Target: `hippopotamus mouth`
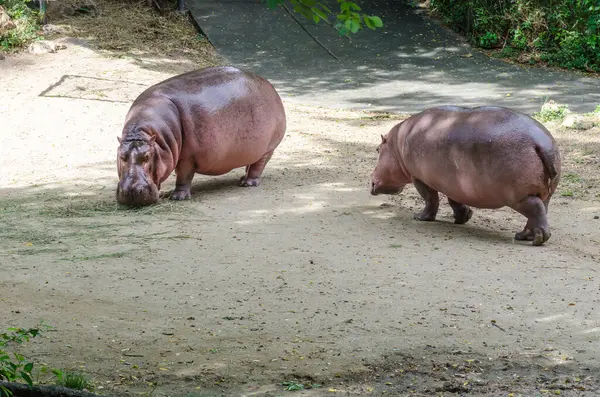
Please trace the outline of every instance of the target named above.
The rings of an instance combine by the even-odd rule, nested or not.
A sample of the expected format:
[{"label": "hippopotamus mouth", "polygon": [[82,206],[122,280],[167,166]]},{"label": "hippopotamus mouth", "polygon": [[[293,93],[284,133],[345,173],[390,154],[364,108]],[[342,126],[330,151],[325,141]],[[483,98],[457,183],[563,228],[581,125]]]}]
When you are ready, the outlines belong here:
[{"label": "hippopotamus mouth", "polygon": [[135,183],[130,183],[126,180],[121,180],[117,186],[116,197],[117,201],[122,204],[134,207],[145,206],[155,204],[159,199],[159,190],[155,183],[150,181],[147,181]]},{"label": "hippopotamus mouth", "polygon": [[371,188],[370,193],[375,196],[378,195],[382,194],[389,195],[396,195],[400,194],[403,190],[405,186],[384,186],[379,184],[379,185],[374,182],[371,182]]}]

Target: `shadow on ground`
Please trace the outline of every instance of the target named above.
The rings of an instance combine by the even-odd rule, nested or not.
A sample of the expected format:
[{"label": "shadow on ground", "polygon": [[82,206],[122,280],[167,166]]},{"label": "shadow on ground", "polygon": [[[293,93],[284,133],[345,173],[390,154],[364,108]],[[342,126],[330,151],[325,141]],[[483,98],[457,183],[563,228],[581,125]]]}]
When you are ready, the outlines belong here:
[{"label": "shadow on ground", "polygon": [[340,59],[335,59],[307,35],[282,9],[268,10],[264,4],[256,2],[191,0],[187,3],[196,20],[218,51],[235,65],[248,68],[272,80],[279,91],[294,100],[317,105],[375,109],[398,112],[415,112],[431,106],[454,104],[473,106],[486,104],[507,106],[529,113],[537,111],[546,99],[551,98],[580,112],[592,111],[600,102],[600,79],[541,68],[526,68],[489,58],[466,45],[462,40],[411,8],[404,0],[377,0],[362,4],[365,13],[383,17],[385,27],[375,32],[365,29],[349,41],[338,37],[328,25],[315,25],[303,20],[302,24]]}]

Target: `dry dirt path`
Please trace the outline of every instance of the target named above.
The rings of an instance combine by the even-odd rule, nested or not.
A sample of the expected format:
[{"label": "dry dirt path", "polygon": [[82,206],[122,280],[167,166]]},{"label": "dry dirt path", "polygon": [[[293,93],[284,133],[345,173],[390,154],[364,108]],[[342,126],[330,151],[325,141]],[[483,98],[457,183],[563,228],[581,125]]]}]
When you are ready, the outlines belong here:
[{"label": "dry dirt path", "polygon": [[[514,232],[523,228],[524,220],[511,210],[477,211],[469,225],[453,226],[449,208],[444,206],[437,222],[425,224],[412,220],[412,215],[422,204],[413,187],[397,198],[368,195],[368,178],[376,159],[378,137],[398,121],[372,114],[288,104],[289,132],[266,170],[262,187],[250,189],[236,187],[240,171],[216,178],[196,176],[192,202],[169,203],[136,211],[121,209],[114,203],[116,139],[131,101],[147,86],[193,66],[172,63],[167,74],[144,60],[105,58],[74,42],[67,42],[67,50],[44,56],[19,55],[0,62],[0,263],[0,330],[8,326],[33,326],[42,319],[56,328],[28,345],[24,352],[49,365],[78,369],[92,374],[100,392],[120,394],[149,393],[158,384],[153,395],[233,395],[383,395],[430,395],[463,391],[475,395],[531,395],[560,392],[564,395],[596,395],[600,350],[599,282],[600,232],[600,203],[597,198],[600,134],[597,128],[586,135],[556,131],[561,145],[573,155],[565,169],[571,176],[550,206],[551,240],[541,249],[511,241]],[[301,392],[283,392],[280,382],[294,380],[324,387]],[[173,179],[163,189],[173,189]]]}]

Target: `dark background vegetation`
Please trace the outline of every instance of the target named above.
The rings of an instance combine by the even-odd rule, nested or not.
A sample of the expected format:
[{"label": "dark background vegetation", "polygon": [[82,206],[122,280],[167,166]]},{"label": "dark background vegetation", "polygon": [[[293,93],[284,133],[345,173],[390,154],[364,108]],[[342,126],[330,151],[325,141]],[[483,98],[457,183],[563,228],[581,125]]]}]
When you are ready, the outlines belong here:
[{"label": "dark background vegetation", "polygon": [[[427,7],[447,25],[467,37],[474,46],[496,51],[494,55],[531,64],[543,63],[558,67],[596,73],[600,71],[600,0],[426,0],[419,5]],[[359,5],[369,0],[354,2],[344,1],[339,10],[328,10],[331,14],[322,11],[322,4],[316,0],[274,0],[265,3],[265,12],[272,6],[288,6],[311,23],[323,20],[332,24],[340,21],[352,25],[352,29],[341,32],[345,34],[361,34],[362,28],[373,28],[372,17],[379,23],[379,17],[362,15]],[[38,11],[35,7],[36,2],[21,0],[0,0],[0,4],[15,23],[16,29],[0,30],[0,50],[5,52],[18,50],[41,37]],[[148,7],[152,2],[137,2],[129,0],[121,3],[134,3],[139,7]],[[175,11],[174,2],[170,3],[171,11]],[[354,18],[356,22],[348,22]]]}]

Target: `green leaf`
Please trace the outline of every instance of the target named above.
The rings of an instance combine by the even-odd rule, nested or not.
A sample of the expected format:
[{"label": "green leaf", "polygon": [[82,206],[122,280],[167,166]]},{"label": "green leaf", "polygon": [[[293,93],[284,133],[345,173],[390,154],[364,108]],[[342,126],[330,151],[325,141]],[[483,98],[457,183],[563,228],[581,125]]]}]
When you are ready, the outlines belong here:
[{"label": "green leaf", "polygon": [[0,397],[10,397],[13,395],[12,391],[1,385],[0,386]]},{"label": "green leaf", "polygon": [[383,26],[383,23],[380,17],[376,16],[371,16],[370,18],[374,25],[379,28]]},{"label": "green leaf", "polygon": [[27,363],[24,367],[23,370],[28,373],[32,373],[31,372],[33,369],[34,364],[30,362],[31,363]]},{"label": "green leaf", "polygon": [[360,28],[359,22],[358,24],[355,20],[350,20],[351,24],[351,26],[350,31],[354,34],[358,32]]},{"label": "green leaf", "polygon": [[325,5],[324,4],[320,4],[321,7],[327,14],[331,14],[332,13],[330,9]]},{"label": "green leaf", "polygon": [[273,9],[275,9],[277,7],[278,3],[278,1],[276,0],[267,0],[267,4],[268,8]]},{"label": "green leaf", "polygon": [[363,18],[365,24],[369,29],[373,30],[377,29],[372,21],[369,16],[364,15]]},{"label": "green leaf", "polygon": [[317,5],[317,0],[300,0],[300,2],[304,5],[308,7],[313,7]]},{"label": "green leaf", "polygon": [[350,19],[349,19],[345,21],[344,26],[348,31],[351,31],[352,29],[353,23],[354,21]]},{"label": "green leaf", "polygon": [[342,12],[346,12],[349,11],[350,7],[350,4],[347,2],[345,2],[340,5],[340,9]]},{"label": "green leaf", "polygon": [[27,373],[23,371],[21,371],[20,374],[23,380],[25,380],[29,386],[33,386],[33,382],[31,376]]},{"label": "green leaf", "polygon": [[315,7],[311,8],[312,12],[322,19],[325,20],[327,19],[327,15],[317,8]]},{"label": "green leaf", "polygon": [[318,15],[314,14],[313,17],[314,22],[317,23],[320,21],[320,17]]},{"label": "green leaf", "polygon": [[358,11],[362,10],[361,9],[356,3],[352,2],[347,2],[347,3],[351,9]]}]

